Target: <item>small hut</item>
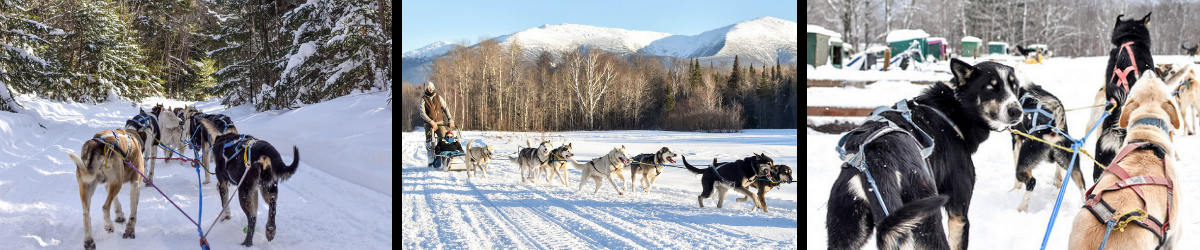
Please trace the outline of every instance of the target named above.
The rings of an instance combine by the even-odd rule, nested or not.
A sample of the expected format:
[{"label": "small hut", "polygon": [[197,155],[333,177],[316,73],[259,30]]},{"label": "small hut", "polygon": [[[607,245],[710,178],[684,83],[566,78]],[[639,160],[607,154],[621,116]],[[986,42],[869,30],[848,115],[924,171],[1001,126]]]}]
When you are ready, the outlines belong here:
[{"label": "small hut", "polygon": [[961,39],[962,46],[961,53],[962,57],[976,57],[980,56],[980,51],[982,40],[976,37],[970,36],[966,36]]},{"label": "small hut", "polygon": [[941,37],[932,37],[927,39],[927,44],[925,52],[926,56],[932,56],[942,61],[946,51],[946,39]]},{"label": "small hut", "polygon": [[831,64],[836,68],[841,68],[844,56],[843,49],[843,43],[839,37],[831,37],[829,41],[829,53]]},{"label": "small hut", "polygon": [[806,45],[807,59],[806,63],[815,67],[824,65],[829,60],[829,41],[831,37],[841,37],[836,33],[816,25],[807,25],[807,38]]},{"label": "small hut", "polygon": [[916,50],[918,54],[915,58],[918,61],[923,62],[924,58],[925,48],[927,44],[927,39],[929,38],[929,34],[922,30],[916,29],[918,30],[895,30],[889,33],[885,40],[891,48],[894,56],[904,52],[911,48]]},{"label": "small hut", "polygon": [[1007,43],[1003,42],[989,42],[987,43],[988,47],[988,53],[991,54],[1002,54],[1000,55],[1008,54],[1008,50],[1009,46]]}]

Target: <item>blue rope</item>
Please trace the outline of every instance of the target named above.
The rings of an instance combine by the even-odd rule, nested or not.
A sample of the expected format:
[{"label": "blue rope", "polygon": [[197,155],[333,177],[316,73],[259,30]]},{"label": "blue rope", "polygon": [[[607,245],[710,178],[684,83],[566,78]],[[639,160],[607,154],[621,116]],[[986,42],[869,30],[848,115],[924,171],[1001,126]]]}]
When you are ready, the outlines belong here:
[{"label": "blue rope", "polygon": [[1065,191],[1070,179],[1075,166],[1076,160],[1080,151],[1080,146],[1083,145],[1086,140],[1100,125],[1110,114],[1107,110],[1102,115],[1095,125],[1086,133],[1083,138],[1077,140],[1064,133],[1057,127],[1050,126],[1050,128],[1072,141],[1072,156],[1066,176],[1060,185],[1060,189],[1057,196],[1054,208],[1052,211],[1050,220],[1047,226],[1040,249],[1044,250],[1045,249],[1060,207]]},{"label": "blue rope", "polygon": [[863,172],[866,176],[869,182],[876,197],[885,214],[885,217],[890,215],[889,211],[886,206],[885,202],[883,201],[874,179],[870,174],[869,171],[865,171],[866,163],[863,163],[864,168],[862,168]]},{"label": "blue rope", "polygon": [[1112,230],[1113,230],[1114,226],[1116,223],[1115,219],[1111,219],[1108,221],[1106,221],[1106,228],[1105,235],[1099,248],[1099,250],[1103,250],[1105,247],[1108,239]]}]

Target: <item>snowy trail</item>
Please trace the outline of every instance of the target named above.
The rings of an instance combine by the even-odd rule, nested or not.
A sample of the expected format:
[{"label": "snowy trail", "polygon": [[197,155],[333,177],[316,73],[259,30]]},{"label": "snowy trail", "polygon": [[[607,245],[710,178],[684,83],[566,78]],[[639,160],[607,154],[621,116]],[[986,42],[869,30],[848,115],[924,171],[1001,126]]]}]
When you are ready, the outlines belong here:
[{"label": "snowy trail", "polygon": [[[280,150],[284,161],[290,163],[294,156],[289,147],[299,147],[301,158],[296,175],[280,183],[276,218],[277,232],[273,241],[267,241],[264,233],[268,207],[260,198],[253,247],[239,246],[245,236],[241,229],[248,223],[235,194],[230,204],[231,220],[216,223],[207,238],[213,249],[386,249],[392,247],[391,160],[391,110],[379,107],[388,95],[376,93],[349,96],[288,111],[257,112],[247,105],[225,109],[218,101],[186,102],[206,112],[231,115],[240,131],[270,142]],[[172,106],[182,106],[185,102],[152,98],[136,104],[125,101],[112,101],[99,105],[55,102],[18,96],[26,107],[21,113],[0,112],[0,241],[5,243],[5,249],[81,249],[83,240],[82,209],[75,177],[76,166],[66,157],[67,151],[78,154],[84,140],[101,130],[122,127],[138,110],[160,102]],[[140,195],[135,239],[120,238],[126,224],[113,222],[115,233],[104,232],[101,207],[106,195],[99,191],[91,197],[93,234],[98,249],[187,249],[198,247],[199,238],[195,226],[152,187],[143,187]],[[195,220],[199,214],[201,227],[209,229],[221,208],[216,182],[200,186],[195,170],[177,161],[156,161],[155,184]],[[117,198],[129,216],[129,185],[125,185]],[[354,150],[354,154],[341,154],[341,150]],[[203,199],[203,214],[197,213]]]},{"label": "snowy trail", "polygon": [[[715,208],[715,200],[706,200],[706,208],[699,208],[695,199],[700,190],[699,178],[683,169],[667,168],[649,193],[628,191],[620,197],[606,181],[595,195],[588,191],[595,188],[592,180],[578,193],[580,173],[571,167],[566,181],[571,187],[564,187],[558,178],[549,183],[540,178],[536,184],[521,183],[516,166],[505,158],[525,143],[524,136],[538,136],[534,133],[488,132],[464,132],[463,139],[477,138],[492,145],[497,151],[486,180],[476,177],[468,179],[464,173],[445,173],[425,167],[425,152],[420,132],[404,133],[402,185],[404,248],[469,249],[514,248],[524,249],[665,248],[743,248],[792,249],[797,247],[797,220],[796,185],[792,184],[769,192],[767,198],[771,213],[751,212],[752,204],[735,202],[741,195],[731,191],[723,209]],[[713,155],[728,161],[735,155],[748,155],[752,152],[765,152],[778,163],[796,167],[795,130],[764,130],[737,134],[680,133],[652,131],[580,132],[552,133],[551,139],[556,146],[565,141],[573,144],[577,160],[586,161],[607,152],[613,146],[626,145],[631,154],[650,152],[665,145],[690,158],[689,163],[709,164]],[[616,181],[628,189],[628,178],[624,183]]]}]

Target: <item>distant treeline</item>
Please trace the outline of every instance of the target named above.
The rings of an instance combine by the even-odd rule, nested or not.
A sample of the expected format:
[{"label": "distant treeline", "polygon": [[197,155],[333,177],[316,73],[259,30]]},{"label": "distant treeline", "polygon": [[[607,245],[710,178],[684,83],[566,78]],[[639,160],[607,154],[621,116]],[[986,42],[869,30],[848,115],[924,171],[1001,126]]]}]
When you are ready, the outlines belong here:
[{"label": "distant treeline", "polygon": [[[697,60],[675,59],[666,67],[657,59],[633,55],[618,55],[598,50],[587,50],[581,47],[557,57],[543,51],[532,60],[522,56],[520,44],[502,46],[496,40],[487,39],[472,47],[458,46],[434,61],[427,79],[435,83],[437,93],[444,98],[458,126],[471,130],[532,131],[655,129],[685,131],[732,132],[750,128],[797,128],[797,86],[798,72],[795,65],[743,65],[735,59],[732,66],[727,63],[700,65]],[[417,105],[424,89],[418,84],[404,83],[402,89],[402,122],[405,132],[423,124]]]},{"label": "distant treeline", "polygon": [[863,44],[883,44],[888,29],[923,29],[933,36],[947,38],[955,52],[961,48],[961,38],[968,35],[981,38],[984,42],[999,41],[1014,45],[1045,44],[1058,56],[1107,56],[1112,47],[1111,36],[1117,16],[1123,14],[1125,19],[1140,18],[1152,12],[1150,28],[1153,55],[1183,55],[1180,44],[1192,47],[1200,42],[1200,23],[1197,15],[1200,11],[1200,2],[1189,0],[1165,0],[1153,1],[1131,0],[882,0],[829,0],[825,1],[807,1],[806,23],[819,25],[842,34],[844,40],[861,51]]}]

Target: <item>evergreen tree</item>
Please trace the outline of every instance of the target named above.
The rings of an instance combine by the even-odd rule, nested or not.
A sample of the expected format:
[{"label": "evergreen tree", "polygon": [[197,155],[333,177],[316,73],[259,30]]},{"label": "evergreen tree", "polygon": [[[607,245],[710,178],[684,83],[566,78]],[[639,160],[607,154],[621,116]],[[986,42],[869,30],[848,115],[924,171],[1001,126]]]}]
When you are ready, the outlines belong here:
[{"label": "evergreen tree", "polygon": [[[211,33],[216,37],[219,49],[209,52],[221,67],[216,74],[218,84],[209,89],[209,93],[219,93],[223,96],[222,105],[232,106],[250,103],[262,94],[263,89],[268,89],[279,80],[279,73],[288,62],[282,59],[288,51],[283,48],[282,44],[292,44],[292,40],[282,41],[280,36],[293,35],[291,31],[281,33],[281,21],[280,14],[287,13],[276,9],[277,5],[268,0],[217,0],[215,15],[221,20]],[[259,109],[264,107],[256,105]]]},{"label": "evergreen tree", "polygon": [[0,110],[4,111],[15,112],[15,108],[10,105],[21,105],[12,97],[14,93],[33,93],[52,92],[59,93],[68,92],[58,79],[62,76],[57,71],[58,63],[39,56],[47,47],[52,45],[52,40],[61,36],[64,32],[60,29],[56,29],[31,19],[24,1],[0,1],[0,13],[6,13],[0,15]]},{"label": "evergreen tree", "polygon": [[669,82],[664,81],[664,89],[665,87],[664,96],[664,112],[670,111],[674,109],[675,105],[675,99],[673,93],[673,88]]},{"label": "evergreen tree", "polygon": [[702,76],[700,71],[700,67],[698,63],[698,59],[691,59],[692,62],[690,83],[693,88],[701,84],[702,82]]},{"label": "evergreen tree", "polygon": [[137,101],[145,97],[161,95],[161,80],[150,72],[146,66],[138,63],[144,61],[144,52],[136,41],[137,31],[131,28],[129,18],[118,13],[121,4],[107,1],[80,1],[77,10],[66,9],[61,15],[68,26],[73,28],[64,35],[60,46],[51,46],[44,55],[56,57],[54,60],[62,63],[64,81],[57,84],[70,85],[62,89],[71,91],[43,93],[47,97],[58,100],[70,98],[79,101],[105,102],[110,90],[118,96]]},{"label": "evergreen tree", "polygon": [[390,88],[390,76],[386,69],[390,55],[390,47],[384,39],[385,35],[381,24],[376,22],[381,14],[375,0],[344,0],[340,1],[317,1],[306,3],[283,15],[283,28],[294,30],[284,35],[295,34],[287,48],[289,52],[282,57],[285,65],[278,82],[265,89],[256,104],[259,110],[288,108],[294,103],[314,103],[349,94],[354,90],[385,90]]},{"label": "evergreen tree", "polygon": [[728,87],[729,91],[736,91],[741,83],[742,79],[742,74],[740,73],[741,69],[739,65],[739,60],[737,55],[735,55],[735,60],[733,63],[733,69],[729,80],[728,81]]},{"label": "evergreen tree", "polygon": [[[753,61],[749,67],[749,74],[747,77],[747,79],[753,79],[758,77],[757,73],[753,66]],[[753,85],[753,81],[747,81],[750,82],[752,86]]]},{"label": "evergreen tree", "polygon": [[767,101],[771,100],[772,96],[772,85],[768,77],[767,68],[763,64],[763,69],[761,73],[761,78],[758,87],[758,95],[760,100]]},{"label": "evergreen tree", "polygon": [[781,78],[780,73],[781,75],[779,59],[777,57],[777,62],[774,68],[774,74],[773,78],[777,80]]}]

